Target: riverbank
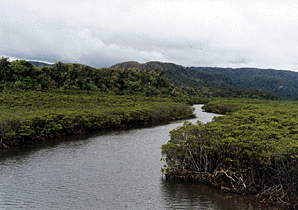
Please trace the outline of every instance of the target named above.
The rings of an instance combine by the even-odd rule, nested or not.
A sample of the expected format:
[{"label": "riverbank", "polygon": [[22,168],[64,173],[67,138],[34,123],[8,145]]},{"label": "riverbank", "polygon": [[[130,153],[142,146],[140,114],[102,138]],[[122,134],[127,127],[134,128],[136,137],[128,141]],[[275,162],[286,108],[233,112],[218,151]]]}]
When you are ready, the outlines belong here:
[{"label": "riverbank", "polygon": [[296,209],[298,201],[297,185],[298,181],[298,155],[298,134],[297,130],[298,122],[297,118],[298,106],[297,102],[282,101],[284,102],[271,101],[224,99],[219,99],[206,104],[203,108],[207,111],[219,113],[226,113],[226,116],[215,118],[212,122],[205,124],[196,124],[186,123],[182,126],[171,131],[171,140],[166,144],[162,146],[162,153],[167,164],[162,170],[169,177],[177,177],[182,179],[195,181],[204,183],[225,191],[243,194],[248,194],[256,196],[260,201],[282,206],[291,209]]},{"label": "riverbank", "polygon": [[185,119],[194,117],[193,110],[190,106],[183,103],[176,103],[170,98],[137,96],[137,95],[119,96],[105,93],[88,91],[64,92],[47,92],[23,90],[0,91],[0,107],[1,111],[0,116],[0,149],[7,149],[18,146],[33,144],[37,142],[43,142],[55,138],[59,138],[63,136],[76,135],[84,134],[109,128],[125,128],[134,127],[142,125],[154,125],[180,119]]},{"label": "riverbank", "polygon": [[[227,210],[235,210],[235,205],[240,209],[261,209],[254,199],[222,193],[208,187],[188,182],[171,181],[163,179],[160,170],[163,164],[160,160],[160,146],[169,140],[169,132],[178,126],[182,125],[184,120],[178,120],[158,126],[148,126],[135,129],[115,129],[106,132],[106,130],[86,135],[68,137],[30,146],[16,148],[6,151],[0,151],[0,160],[1,164],[0,183],[1,194],[0,209],[87,209],[192,209]],[[202,112],[199,105],[195,105],[197,118],[188,119],[194,123],[199,120],[205,123],[212,120],[214,114]]]}]

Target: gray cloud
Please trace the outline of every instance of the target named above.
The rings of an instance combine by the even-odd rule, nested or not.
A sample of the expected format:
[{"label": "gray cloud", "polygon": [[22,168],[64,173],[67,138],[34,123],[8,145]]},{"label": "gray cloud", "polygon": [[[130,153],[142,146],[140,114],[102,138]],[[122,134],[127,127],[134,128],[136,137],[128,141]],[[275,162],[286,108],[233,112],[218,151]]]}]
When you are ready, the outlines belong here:
[{"label": "gray cloud", "polygon": [[145,62],[155,60],[167,62],[172,62],[186,66],[254,67],[298,70],[298,29],[297,24],[298,14],[296,10],[298,6],[298,1],[281,1],[269,0],[260,2],[256,1],[220,1],[168,0],[158,1],[152,0],[146,1],[128,0],[130,1],[108,0],[95,1],[91,0],[82,1],[74,0],[45,0],[41,1],[33,0],[21,1],[11,0],[0,2],[0,9],[1,26],[0,35],[0,55],[24,59],[44,60],[51,62],[59,61],[84,63],[96,67],[110,66],[116,63],[133,60],[140,62]]}]

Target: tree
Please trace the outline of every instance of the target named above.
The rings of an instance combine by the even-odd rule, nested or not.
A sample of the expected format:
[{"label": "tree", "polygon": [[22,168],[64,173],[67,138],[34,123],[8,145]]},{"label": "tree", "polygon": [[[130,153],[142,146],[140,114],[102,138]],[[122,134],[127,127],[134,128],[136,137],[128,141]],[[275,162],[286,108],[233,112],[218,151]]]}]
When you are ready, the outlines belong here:
[{"label": "tree", "polygon": [[8,60],[9,58],[2,57],[0,60],[0,82],[3,81],[3,82],[6,81],[12,81],[12,71],[10,66],[10,62]]}]

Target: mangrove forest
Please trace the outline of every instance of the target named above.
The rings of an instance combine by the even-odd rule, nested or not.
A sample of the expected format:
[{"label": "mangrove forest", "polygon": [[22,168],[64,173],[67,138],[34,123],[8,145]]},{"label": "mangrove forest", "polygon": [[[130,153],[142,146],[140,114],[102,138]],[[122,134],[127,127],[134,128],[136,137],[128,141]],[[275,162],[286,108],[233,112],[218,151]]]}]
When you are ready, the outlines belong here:
[{"label": "mangrove forest", "polygon": [[170,132],[170,139],[167,144],[162,146],[162,152],[163,158],[166,162],[162,170],[166,177],[176,177],[181,179],[201,182],[225,191],[246,194],[254,195],[261,201],[294,209],[298,209],[298,120],[297,116],[298,110],[298,103],[291,101],[277,101],[238,99],[227,99],[221,98],[208,103],[203,106],[204,111],[225,114],[224,116],[214,118],[212,122],[205,124],[198,122],[194,124],[187,122],[182,126]]}]

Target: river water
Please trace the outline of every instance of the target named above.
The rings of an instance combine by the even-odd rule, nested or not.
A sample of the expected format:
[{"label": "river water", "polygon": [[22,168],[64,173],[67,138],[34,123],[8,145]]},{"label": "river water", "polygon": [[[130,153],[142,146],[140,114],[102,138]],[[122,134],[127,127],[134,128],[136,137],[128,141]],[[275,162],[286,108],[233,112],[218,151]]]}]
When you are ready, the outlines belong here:
[{"label": "river water", "polygon": [[[45,144],[0,153],[0,209],[208,209],[212,210],[245,209],[261,209],[255,201],[239,196],[225,194],[200,184],[184,182],[176,180],[165,180],[160,170],[164,164],[161,160],[161,145],[166,143],[169,139],[169,132],[178,126],[183,124],[183,121],[177,121],[169,124],[151,127],[126,130],[120,130],[86,136],[65,138]],[[188,121],[195,122],[199,120],[205,123],[217,115],[201,112],[201,105],[195,105],[197,118]]]}]

